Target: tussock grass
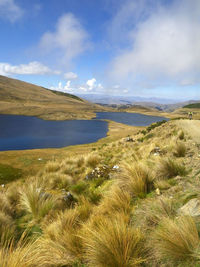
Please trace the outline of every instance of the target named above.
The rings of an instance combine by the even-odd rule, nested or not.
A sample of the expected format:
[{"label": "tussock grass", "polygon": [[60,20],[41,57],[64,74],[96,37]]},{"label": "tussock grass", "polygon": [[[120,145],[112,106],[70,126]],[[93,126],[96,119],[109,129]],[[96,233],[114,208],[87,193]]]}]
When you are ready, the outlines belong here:
[{"label": "tussock grass", "polygon": [[[70,209],[58,214],[57,219],[47,227],[45,228],[44,229],[44,237],[40,240],[41,242],[41,248],[43,252],[44,250],[44,254],[49,254],[49,249],[52,248],[52,250],[56,249],[58,252],[60,249],[60,254],[65,254],[65,258],[67,255],[67,260],[68,262],[69,258],[73,259],[77,258],[77,259],[81,258],[82,254],[82,243],[80,237],[78,236],[78,232],[80,228],[80,210],[74,209]],[[83,212],[81,215],[83,216]]]},{"label": "tussock grass", "polygon": [[18,206],[19,198],[19,190],[20,186],[19,183],[15,182],[16,183],[11,184],[8,188],[6,192],[6,197],[12,207],[16,209],[17,204]]},{"label": "tussock grass", "polygon": [[13,213],[13,209],[10,203],[9,202],[8,198],[7,198],[5,193],[1,192],[0,193],[0,211],[1,211],[9,215],[12,215]]},{"label": "tussock grass", "polygon": [[186,153],[186,147],[184,143],[182,142],[178,142],[175,147],[175,150],[174,155],[177,157],[185,157]]},{"label": "tussock grass", "polygon": [[7,243],[13,238],[14,238],[15,232],[16,230],[15,223],[12,217],[2,211],[0,211],[0,246],[1,246]]},{"label": "tussock grass", "polygon": [[48,186],[49,189],[57,189],[55,188],[62,189],[68,189],[73,183],[73,178],[71,176],[64,174],[60,172],[55,172],[57,173],[46,173],[40,178],[46,183],[46,187]]},{"label": "tussock grass", "polygon": [[200,241],[197,229],[194,221],[191,217],[187,216],[183,216],[173,220],[166,218],[161,222],[159,226],[156,230],[154,234],[153,242],[155,246],[156,254],[159,259],[167,259],[171,261],[175,264],[178,261],[182,261],[184,262],[188,260],[200,260],[200,253],[199,249]]},{"label": "tussock grass", "polygon": [[22,237],[15,246],[14,243],[12,239],[0,249],[0,266],[3,267],[32,267],[41,266],[43,266],[38,264],[41,262],[43,257],[39,254],[39,251],[35,245],[34,241],[28,243],[25,239],[24,240],[25,236],[23,233]]},{"label": "tussock grass", "polygon": [[112,216],[112,214],[121,213],[128,214],[130,213],[132,208],[131,205],[131,198],[130,194],[123,189],[116,185],[114,185],[107,194],[102,201],[99,206],[96,210],[98,214],[102,214],[107,215],[105,214]]},{"label": "tussock grass", "polygon": [[170,188],[171,187],[170,183],[166,180],[155,180],[154,185],[155,188],[159,188],[161,190],[165,190]]},{"label": "tussock grass", "polygon": [[87,167],[88,165],[89,167],[94,168],[100,163],[101,159],[99,155],[94,153],[90,154],[86,160]]},{"label": "tussock grass", "polygon": [[184,140],[185,136],[184,132],[181,130],[180,132],[179,130],[178,136],[180,140]]},{"label": "tussock grass", "polygon": [[115,218],[105,218],[99,221],[98,225],[94,228],[89,227],[85,226],[84,228],[83,241],[83,245],[85,249],[86,255],[86,260],[89,264],[89,266],[104,267],[126,267],[139,266],[145,260],[142,256],[143,252],[143,237],[139,229],[133,227],[129,225],[124,221],[122,216]]},{"label": "tussock grass", "polygon": [[184,165],[179,164],[178,162],[169,158],[165,159],[163,159],[159,162],[157,170],[157,176],[160,178],[168,179],[171,178],[178,176],[176,175],[184,176],[188,173]]},{"label": "tussock grass", "polygon": [[150,229],[155,226],[159,224],[160,221],[164,218],[174,218],[176,215],[176,208],[175,204],[173,200],[163,196],[158,197],[160,198],[154,199],[147,199],[135,212],[134,216],[137,225],[142,225],[144,230],[146,229]]},{"label": "tussock grass", "polygon": [[42,218],[43,218],[47,215],[49,211],[55,207],[56,201],[56,196],[50,194],[45,192],[42,186],[36,182],[35,183],[31,183],[24,186],[20,193],[20,200],[19,205],[21,209],[25,211],[29,216],[30,214],[30,219],[35,222],[40,222]]},{"label": "tussock grass", "polygon": [[135,163],[130,164],[126,163],[123,164],[123,174],[119,177],[119,181],[120,185],[130,192],[133,196],[142,198],[146,196],[153,188],[153,177],[152,177],[149,169],[144,164],[135,162]]},{"label": "tussock grass", "polygon": [[50,173],[53,172],[57,172],[60,168],[60,163],[55,161],[49,161],[45,166],[45,170],[48,174],[49,171]]}]

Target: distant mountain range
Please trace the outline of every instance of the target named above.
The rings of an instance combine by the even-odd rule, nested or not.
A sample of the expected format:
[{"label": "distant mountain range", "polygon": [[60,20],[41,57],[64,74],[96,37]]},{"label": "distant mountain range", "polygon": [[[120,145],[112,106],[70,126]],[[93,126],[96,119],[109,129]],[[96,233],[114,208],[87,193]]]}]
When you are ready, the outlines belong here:
[{"label": "distant mountain range", "polygon": [[108,105],[119,105],[119,106],[123,105],[132,106],[130,107],[137,105],[145,107],[153,108],[162,111],[166,111],[170,112],[187,105],[189,104],[196,103],[200,102],[200,100],[192,100],[184,101],[180,99],[174,99],[154,98],[155,97],[150,98],[135,96],[112,96],[108,95],[92,94],[84,94],[79,96],[91,102],[99,104]]}]

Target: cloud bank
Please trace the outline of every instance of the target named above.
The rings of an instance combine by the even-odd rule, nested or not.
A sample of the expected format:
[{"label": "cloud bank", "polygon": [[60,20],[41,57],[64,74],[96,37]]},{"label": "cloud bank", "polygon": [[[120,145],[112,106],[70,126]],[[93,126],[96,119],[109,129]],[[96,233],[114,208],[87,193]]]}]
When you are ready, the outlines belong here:
[{"label": "cloud bank", "polygon": [[[131,83],[138,85],[145,84],[148,86],[159,84],[168,84],[174,82],[179,85],[191,85],[200,82],[200,1],[196,0],[182,0],[176,1],[172,4],[167,6],[158,5],[153,7],[154,12],[150,12],[146,10],[149,1],[143,1],[147,5],[138,5],[140,17],[137,17],[137,26],[132,25],[132,29],[125,27],[123,33],[128,39],[128,46],[116,55],[109,67],[109,78],[114,81],[119,82],[127,80]],[[126,25],[127,22],[123,15],[126,9],[126,18],[134,17],[136,6],[129,8],[132,1],[126,1],[124,8],[113,18],[112,25],[113,30],[119,28],[119,25]]]},{"label": "cloud bank", "polygon": [[27,64],[13,65],[12,65],[8,63],[0,63],[0,75],[9,76],[14,74],[27,75],[35,75],[54,74],[60,74],[60,72],[51,70],[50,68],[40,63],[40,62],[35,61]]}]

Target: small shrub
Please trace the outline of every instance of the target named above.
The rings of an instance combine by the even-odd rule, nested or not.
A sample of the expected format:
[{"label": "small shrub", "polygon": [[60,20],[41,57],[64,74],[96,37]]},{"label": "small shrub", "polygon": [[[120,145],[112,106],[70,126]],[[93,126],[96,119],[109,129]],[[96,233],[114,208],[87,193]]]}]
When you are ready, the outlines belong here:
[{"label": "small shrub", "polygon": [[153,123],[149,126],[148,126],[146,130],[148,131],[146,132],[148,132],[157,127],[158,127],[167,122],[166,120],[161,120],[163,121],[159,121],[155,123]]},{"label": "small shrub", "polygon": [[70,188],[72,192],[76,193],[77,195],[82,194],[86,192],[88,188],[88,184],[86,182],[82,181],[80,181],[80,182],[76,184],[71,186]]},{"label": "small shrub", "polygon": [[160,259],[166,259],[170,261],[172,260],[175,264],[179,261],[183,261],[199,259],[200,255],[199,246],[200,242],[197,229],[194,220],[190,216],[180,217],[174,220],[172,220],[167,218],[162,221],[159,226],[154,233],[154,237],[153,241],[155,246],[156,254]]},{"label": "small shrub", "polygon": [[152,138],[154,135],[153,133],[151,133],[147,134],[144,138],[144,140],[148,140]]}]

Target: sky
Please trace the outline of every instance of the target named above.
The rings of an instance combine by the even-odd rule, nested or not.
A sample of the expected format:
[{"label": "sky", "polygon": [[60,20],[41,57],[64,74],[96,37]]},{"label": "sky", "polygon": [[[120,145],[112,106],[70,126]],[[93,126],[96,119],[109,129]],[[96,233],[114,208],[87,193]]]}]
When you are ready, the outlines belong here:
[{"label": "sky", "polygon": [[75,94],[95,94],[152,97],[174,99],[200,99],[200,0],[57,0],[0,0],[0,74],[32,83],[48,88]]}]

